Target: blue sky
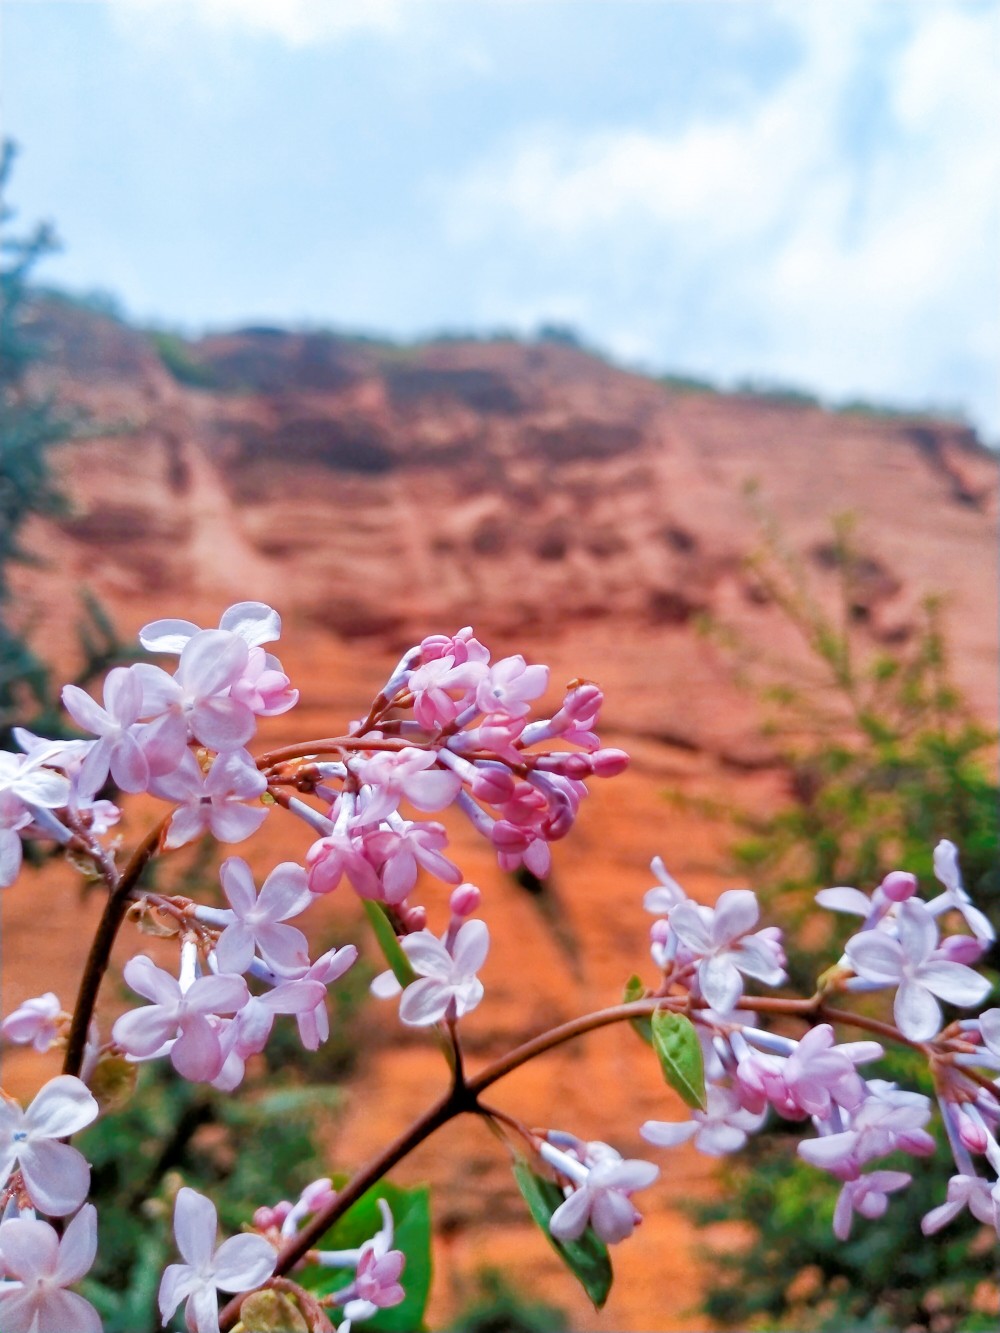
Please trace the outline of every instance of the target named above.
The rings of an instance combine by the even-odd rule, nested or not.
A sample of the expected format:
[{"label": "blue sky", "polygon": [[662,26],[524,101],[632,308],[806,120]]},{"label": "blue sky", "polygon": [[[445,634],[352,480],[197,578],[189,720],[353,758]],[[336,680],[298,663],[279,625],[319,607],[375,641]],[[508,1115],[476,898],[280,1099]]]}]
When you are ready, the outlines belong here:
[{"label": "blue sky", "polygon": [[23,146],[11,194],[23,218],[52,217],[66,245],[43,275],[52,282],[115,293],[132,316],[189,330],[251,322],[312,323],[409,337],[441,329],[530,331],[546,320],[566,323],[626,363],[731,381],[747,376],[796,383],[832,398],[859,397],[962,408],[992,441],[1000,441],[1000,3],[973,0],[365,0],[2,0],[3,128]]}]

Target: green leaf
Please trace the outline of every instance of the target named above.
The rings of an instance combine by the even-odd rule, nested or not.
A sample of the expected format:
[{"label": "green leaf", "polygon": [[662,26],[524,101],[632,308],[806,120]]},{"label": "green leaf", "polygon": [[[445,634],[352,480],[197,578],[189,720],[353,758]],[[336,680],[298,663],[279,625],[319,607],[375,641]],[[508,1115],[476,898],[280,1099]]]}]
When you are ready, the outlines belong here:
[{"label": "green leaf", "polygon": [[[646,997],[647,990],[638,975],[633,974],[626,983],[623,995],[623,1001],[628,1004]],[[643,1041],[651,1045],[653,1044],[651,1020],[648,1016],[631,1019],[630,1024]]]},{"label": "green leaf", "polygon": [[[383,1181],[371,1189],[328,1230],[317,1247],[323,1249],[357,1249],[381,1228],[382,1220],[377,1201],[383,1198],[392,1210],[394,1222],[394,1247],[405,1253],[406,1261],[400,1280],[406,1294],[402,1304],[381,1311],[364,1325],[375,1333],[420,1333],[425,1328],[424,1317],[430,1291],[432,1267],[430,1201],[427,1187],[404,1189]],[[297,1278],[303,1286],[320,1297],[338,1290],[353,1280],[353,1270],[308,1266]],[[334,1188],[340,1188],[345,1178],[334,1179]]]},{"label": "green leaf", "polygon": [[707,1103],[702,1050],[693,1024],[687,1016],[662,1009],[654,1012],[651,1022],[653,1045],[658,1057],[666,1081],[683,1099],[688,1106],[701,1110],[707,1110]]},{"label": "green leaf", "polygon": [[362,904],[383,955],[401,986],[405,987],[416,979],[416,974],[409,961],[381,904],[372,900],[365,899]]},{"label": "green leaf", "polygon": [[517,1158],[513,1167],[516,1182],[533,1218],[544,1233],[562,1260],[582,1285],[587,1295],[598,1311],[604,1306],[612,1286],[613,1273],[607,1248],[589,1225],[577,1240],[561,1241],[552,1236],[550,1226],[551,1216],[564,1201],[564,1195],[555,1183],[537,1174],[523,1158]]}]

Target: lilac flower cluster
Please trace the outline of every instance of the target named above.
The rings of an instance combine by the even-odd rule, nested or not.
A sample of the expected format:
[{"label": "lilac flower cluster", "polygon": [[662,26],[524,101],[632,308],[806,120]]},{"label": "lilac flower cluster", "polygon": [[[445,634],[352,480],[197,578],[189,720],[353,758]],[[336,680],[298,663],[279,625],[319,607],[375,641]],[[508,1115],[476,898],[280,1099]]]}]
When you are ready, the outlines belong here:
[{"label": "lilac flower cluster", "polygon": [[[886,1212],[889,1195],[911,1183],[907,1171],[867,1168],[895,1151],[922,1157],[934,1152],[935,1142],[925,1127],[933,1116],[931,1099],[876,1078],[863,1078],[858,1069],[884,1055],[879,1041],[837,1042],[831,1022],[816,1022],[799,1040],[762,1029],[743,990],[745,976],[778,986],[785,978],[778,932],[753,929],[759,916],[755,896],[745,889],[723,893],[714,909],[691,901],[657,858],[652,867],[659,883],[647,893],[644,906],[658,917],[651,929],[651,955],[664,976],[658,995],[687,991],[702,1048],[707,1081],[707,1106],[682,1125],[649,1120],[640,1130],[646,1141],[666,1148],[692,1139],[700,1150],[714,1156],[736,1151],[765,1123],[768,1109],[791,1121],[810,1120],[818,1136],[799,1142],[799,1156],[843,1182],[834,1215],[834,1232],[842,1240],[850,1234],[854,1213],[874,1219]],[[940,1111],[957,1167],[945,1203],[924,1218],[925,1233],[941,1228],[965,1207],[1000,1231],[1000,1079],[990,1088],[962,1071],[1000,1069],[1000,1008],[943,1027],[941,1001],[963,1009],[980,1005],[990,992],[990,982],[972,967],[995,937],[987,918],[973,905],[962,884],[956,847],[944,839],[935,850],[934,867],[943,890],[927,902],[917,897],[917,878],[902,871],[891,872],[869,897],[853,887],[831,888],[816,895],[820,906],[861,917],[861,928],[847,941],[841,962],[828,973],[811,1009],[818,1018],[829,996],[892,989],[894,1019],[901,1038],[929,1053]],[[973,931],[940,937],[938,921],[954,915]],[[976,1157],[986,1169],[985,1177],[977,1172]]]},{"label": "lilac flower cluster", "polygon": [[[402,993],[400,1018],[413,1027],[457,1022],[481,1001],[489,934],[485,921],[471,919],[482,898],[447,856],[445,827],[423,817],[454,805],[492,845],[503,869],[548,870],[551,843],[569,832],[586,791],[584,778],[620,773],[628,757],[601,747],[595,729],[603,697],[596,685],[575,681],[552,716],[532,718],[532,706],[549,687],[549,670],[514,655],[495,661],[470,630],[426,639],[406,653],[365,718],[338,740],[254,760],[246,749],[261,719],[288,712],[299,698],[278,660],[263,649],[281,636],[278,613],[262,603],[247,602],[228,608],[214,630],[182,620],[156,620],[139,633],[145,649],[178,658],[174,673],[146,662],[108,672],[101,704],[72,684],[61,695],[69,716],[92,740],[54,741],[16,730],[20,754],[0,753],[0,888],[13,884],[21,869],[23,839],[50,840],[90,859],[113,890],[120,874],[106,836],[120,820],[119,806],[99,795],[109,780],[124,794],[146,793],[171,804],[158,847],[169,853],[206,833],[223,843],[239,843],[257,831],[276,802],[306,823],[314,837],[302,861],[276,865],[258,890],[246,861],[230,856],[219,869],[224,906],[136,892],[140,918],[154,917],[179,944],[176,974],[139,953],[124,966],[124,981],[147,1003],[118,1017],[106,1042],[91,1023],[81,1070],[85,1079],[109,1055],[139,1062],[166,1057],[180,1076],[231,1091],[243,1080],[247,1060],[264,1050],[277,1015],[294,1016],[303,1046],[313,1051],[329,1036],[326,991],[357,959],[353,944],[311,958],[307,938],[292,921],[345,878],[360,895],[387,908],[414,980],[404,988],[390,972],[372,987],[383,997]],[[79,1211],[70,1252],[41,1241],[36,1296],[20,1296],[30,1268],[19,1257],[18,1227],[39,1229],[36,1208],[60,1217],[81,1208],[90,1174],[78,1150],[52,1141],[89,1123],[98,1106],[80,1079],[65,1077],[49,1084],[26,1114],[10,1103],[0,1106],[1,1179],[7,1180],[8,1278],[1,1293],[12,1329],[48,1323],[80,1298],[61,1289],[82,1274],[78,1252],[96,1242],[94,1209]],[[217,1330],[217,1289],[232,1291],[264,1280],[265,1252],[239,1237],[215,1250],[215,1210],[209,1201],[183,1188],[176,1202],[175,1233],[185,1261],[165,1273],[160,1298],[165,1321],[182,1301],[190,1328]],[[392,1222],[387,1215],[383,1230],[350,1259],[356,1275],[340,1295],[348,1326],[401,1299],[402,1255],[391,1248]],[[2,1036],[42,1051],[66,1041],[71,1018],[52,992],[27,1000],[3,1021]],[[428,909],[410,901],[420,869],[452,886],[449,924],[440,938],[427,929]],[[276,1244],[294,1234],[296,1223],[320,1197],[312,1186],[282,1220]],[[90,1306],[79,1327],[97,1326]],[[319,1251],[317,1263],[338,1262]]]}]

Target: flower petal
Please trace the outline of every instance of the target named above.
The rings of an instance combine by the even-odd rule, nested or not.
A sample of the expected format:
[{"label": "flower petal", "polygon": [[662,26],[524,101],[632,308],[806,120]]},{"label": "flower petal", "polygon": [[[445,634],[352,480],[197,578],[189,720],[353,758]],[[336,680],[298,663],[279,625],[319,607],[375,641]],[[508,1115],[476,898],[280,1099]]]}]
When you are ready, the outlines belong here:
[{"label": "flower petal", "polygon": [[467,976],[477,973],[484,964],[489,950],[490,938],[488,928],[485,922],[480,920],[468,920],[459,928],[454,941],[452,953],[456,970],[461,974]]},{"label": "flower petal", "polygon": [[278,1256],[273,1246],[263,1236],[244,1234],[229,1238],[219,1248],[213,1261],[214,1279],[217,1286],[228,1292],[240,1291],[257,1286],[272,1275]]},{"label": "flower petal", "polygon": [[907,979],[900,984],[894,1003],[894,1016],[901,1033],[911,1040],[922,1041],[932,1039],[941,1029],[942,1017],[940,1007],[930,991],[917,982]]},{"label": "flower petal", "polygon": [[69,1223],[60,1242],[55,1277],[61,1285],[72,1285],[79,1281],[92,1267],[97,1251],[97,1209],[91,1204],[85,1204]]},{"label": "flower petal", "polygon": [[71,1135],[92,1122],[98,1114],[98,1103],[87,1087],[79,1078],[69,1075],[59,1075],[48,1082],[39,1092],[25,1114],[25,1126],[31,1137],[60,1138]]},{"label": "flower petal", "polygon": [[46,1139],[25,1143],[18,1157],[26,1186],[33,1202],[39,1210],[51,1216],[64,1216],[77,1210],[86,1198],[90,1183],[90,1167],[80,1152],[71,1146]]},{"label": "flower petal", "polygon": [[721,894],[716,904],[712,926],[712,940],[717,947],[730,943],[753,929],[759,917],[759,905],[755,894],[750,890],[727,890]]},{"label": "flower petal", "polygon": [[181,1254],[188,1264],[199,1273],[210,1268],[217,1235],[217,1212],[213,1202],[193,1189],[185,1186],[179,1190],[175,1203],[173,1231]]},{"label": "flower petal", "polygon": [[452,989],[440,980],[428,978],[411,983],[404,991],[400,1004],[399,1016],[402,1022],[411,1026],[423,1026],[437,1022],[445,1017],[452,994]]},{"label": "flower petal", "polygon": [[53,1227],[41,1220],[25,1217],[19,1217],[0,1223],[0,1248],[6,1268],[6,1276],[29,1283],[40,1277],[48,1277],[55,1271],[58,1261],[58,1237]]},{"label": "flower petal", "polygon": [[549,1228],[551,1234],[555,1239],[564,1241],[578,1239],[585,1229],[589,1220],[593,1201],[592,1193],[584,1187],[574,1191],[553,1213],[550,1219]]}]

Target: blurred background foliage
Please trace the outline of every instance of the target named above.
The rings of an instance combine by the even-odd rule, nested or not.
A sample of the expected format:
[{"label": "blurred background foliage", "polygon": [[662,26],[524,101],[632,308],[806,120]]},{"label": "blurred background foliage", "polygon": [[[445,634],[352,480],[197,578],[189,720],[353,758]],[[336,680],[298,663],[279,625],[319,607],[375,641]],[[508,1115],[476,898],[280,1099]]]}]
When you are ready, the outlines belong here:
[{"label": "blurred background foliage", "polygon": [[[949,675],[943,604],[925,601],[919,622],[905,642],[883,652],[864,631],[867,613],[862,587],[873,565],[849,516],[835,521],[827,565],[836,587],[836,611],[831,612],[757,496],[750,495],[760,522],[761,544],[749,563],[762,592],[810,648],[811,669],[790,679],[779,665],[720,624],[706,628],[727,645],[742,679],[761,699],[767,729],[788,769],[790,801],[775,815],[743,821],[730,869],[759,893],[769,919],[785,926],[791,990],[807,995],[857,923],[815,907],[814,892],[830,885],[854,885],[869,893],[891,869],[905,868],[919,875],[925,898],[938,890],[932,871],[933,847],[947,837],[959,847],[966,888],[1000,933],[1000,888],[995,737],[973,717]],[[857,1218],[847,1244],[834,1238],[831,1223],[839,1182],[800,1161],[795,1152],[802,1128],[772,1119],[770,1131],[724,1165],[719,1199],[692,1210],[699,1223],[739,1222],[746,1238],[736,1249],[709,1248],[707,1259],[715,1273],[703,1309],[714,1321],[743,1329],[926,1330],[930,1333],[966,1333],[997,1328],[1000,1308],[994,1233],[965,1213],[938,1235],[922,1237],[920,1218],[943,1200],[954,1166],[942,1136],[935,1158],[916,1160],[897,1153],[883,1164],[915,1176],[909,1189],[892,1197],[886,1216],[876,1224]],[[892,1053],[865,1072],[933,1094],[923,1061],[906,1051]],[[983,962],[996,984],[1000,956],[995,945]]]}]

